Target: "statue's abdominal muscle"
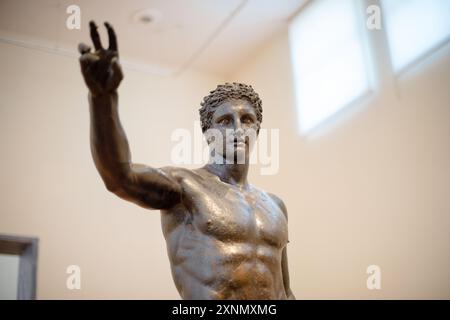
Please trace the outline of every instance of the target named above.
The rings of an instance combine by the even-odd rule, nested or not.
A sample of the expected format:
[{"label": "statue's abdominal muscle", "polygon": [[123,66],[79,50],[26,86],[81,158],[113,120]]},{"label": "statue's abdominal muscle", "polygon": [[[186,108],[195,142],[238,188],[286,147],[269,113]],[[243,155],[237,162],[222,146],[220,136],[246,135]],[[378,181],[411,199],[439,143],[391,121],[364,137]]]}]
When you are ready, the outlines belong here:
[{"label": "statue's abdominal muscle", "polygon": [[185,197],[183,203],[162,214],[162,224],[168,247],[168,252],[176,285],[184,298],[215,298],[219,299],[258,298],[284,298],[284,293],[281,269],[281,253],[287,242],[287,222],[283,213],[275,202],[265,192],[252,188],[248,190],[241,190],[208,176],[204,177],[189,173],[185,173],[181,180]]}]

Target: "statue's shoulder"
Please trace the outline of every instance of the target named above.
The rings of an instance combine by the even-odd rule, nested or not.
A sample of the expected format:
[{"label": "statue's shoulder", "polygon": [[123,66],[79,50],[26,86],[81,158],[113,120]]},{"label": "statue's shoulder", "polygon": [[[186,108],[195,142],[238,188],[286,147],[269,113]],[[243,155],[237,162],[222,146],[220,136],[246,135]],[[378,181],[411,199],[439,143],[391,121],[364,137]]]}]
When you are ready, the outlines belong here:
[{"label": "statue's shoulder", "polygon": [[266,191],[253,185],[251,185],[251,187],[259,196],[263,198],[266,197],[270,198],[274,203],[278,205],[278,206],[285,216],[287,219],[287,210],[286,206],[281,198],[274,194]]},{"label": "statue's shoulder", "polygon": [[199,175],[199,171],[198,173],[196,169],[189,169],[181,167],[170,166],[166,166],[159,169],[164,172],[166,174],[178,180],[183,179],[189,178],[193,178]]},{"label": "statue's shoulder", "polygon": [[253,191],[254,192],[262,198],[267,197],[277,204],[287,218],[287,210],[285,205],[282,199],[276,195],[270,192],[266,191],[261,188],[251,185],[251,187]]},{"label": "statue's shoulder", "polygon": [[284,202],[281,198],[276,195],[272,193],[267,192],[268,196],[270,196],[274,202],[278,205],[286,217],[287,219],[287,210],[286,206]]}]

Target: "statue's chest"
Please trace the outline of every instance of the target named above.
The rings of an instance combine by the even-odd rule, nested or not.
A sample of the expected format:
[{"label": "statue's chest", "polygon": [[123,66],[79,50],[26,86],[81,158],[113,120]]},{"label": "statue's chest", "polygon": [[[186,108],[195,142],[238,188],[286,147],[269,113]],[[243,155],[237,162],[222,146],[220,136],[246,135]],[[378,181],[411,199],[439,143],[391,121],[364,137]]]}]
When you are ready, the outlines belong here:
[{"label": "statue's chest", "polygon": [[192,193],[187,193],[188,196],[192,195],[190,200],[193,217],[193,223],[203,232],[223,241],[252,241],[263,242],[272,246],[283,247],[287,241],[287,222],[283,213],[275,202],[266,193],[257,190],[243,191],[233,186],[229,186],[221,182],[212,181],[207,186],[197,185]]}]

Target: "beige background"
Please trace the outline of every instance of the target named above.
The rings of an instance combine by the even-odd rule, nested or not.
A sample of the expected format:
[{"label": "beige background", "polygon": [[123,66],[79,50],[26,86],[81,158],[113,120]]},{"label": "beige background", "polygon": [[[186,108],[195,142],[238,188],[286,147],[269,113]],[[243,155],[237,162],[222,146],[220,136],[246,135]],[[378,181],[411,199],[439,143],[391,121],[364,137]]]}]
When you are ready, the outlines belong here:
[{"label": "beige background", "polygon": [[[189,70],[180,77],[163,77],[125,69],[125,79],[120,89],[120,114],[129,139],[134,161],[159,166],[170,165],[171,133],[176,127],[192,130],[201,98],[218,84],[227,81],[242,81],[252,84],[264,101],[264,128],[280,128],[280,172],[273,176],[260,176],[255,167],[251,173],[250,181],[283,198],[288,208],[290,241],[288,250],[292,289],[299,299],[324,298],[360,299],[365,298],[450,298],[450,58],[450,50],[447,44],[397,79],[387,78],[376,85],[373,93],[356,106],[348,108],[307,137],[302,137],[297,129],[287,29],[269,41],[233,75],[225,77]],[[94,167],[89,150],[89,130],[87,96],[76,59],[1,43],[0,48],[0,143],[2,150],[0,173],[0,233],[39,237],[38,299],[122,298],[153,299],[179,298],[171,277],[158,211],[148,211],[120,199],[106,191]],[[373,264],[380,265],[382,273],[382,290],[369,291],[366,287],[366,267]],[[66,268],[73,264],[80,265],[82,273],[81,290],[68,290]]]}]

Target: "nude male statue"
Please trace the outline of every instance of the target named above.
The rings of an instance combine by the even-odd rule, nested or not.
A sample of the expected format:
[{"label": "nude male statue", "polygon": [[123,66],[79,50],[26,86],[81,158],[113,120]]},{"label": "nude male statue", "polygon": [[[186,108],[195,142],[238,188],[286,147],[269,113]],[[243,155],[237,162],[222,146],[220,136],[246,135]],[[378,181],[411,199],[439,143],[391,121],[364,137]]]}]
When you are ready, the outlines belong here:
[{"label": "nude male statue", "polygon": [[[81,70],[89,91],[91,126],[91,150],[96,167],[107,189],[119,197],[149,209],[160,209],[162,226],[174,281],[182,299],[295,299],[289,284],[286,246],[288,241],[287,222],[287,211],[281,199],[248,183],[247,176],[249,165],[248,156],[243,163],[211,162],[200,168],[192,170],[175,167],[154,168],[132,163],[128,143],[118,115],[118,98],[117,89],[123,77],[119,62],[116,36],[111,24],[105,23],[109,39],[109,49],[102,48],[96,24],[92,21],[90,25],[90,32],[95,51],[85,44],[79,44]],[[258,132],[262,117],[261,100],[251,87],[243,84],[227,84],[219,86],[203,100],[200,112],[203,131],[213,128],[224,134],[224,150],[219,156],[227,157],[226,149],[250,151],[253,145],[249,140],[237,135],[226,135],[225,131],[231,129],[235,132],[252,129]]]}]

